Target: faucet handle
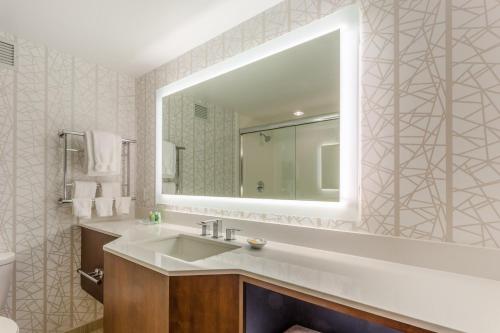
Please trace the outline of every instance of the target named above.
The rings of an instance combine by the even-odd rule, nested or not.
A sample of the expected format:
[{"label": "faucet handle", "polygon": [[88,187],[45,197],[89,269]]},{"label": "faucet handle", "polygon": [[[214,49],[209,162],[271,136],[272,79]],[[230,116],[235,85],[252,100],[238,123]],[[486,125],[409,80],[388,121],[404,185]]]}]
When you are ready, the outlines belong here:
[{"label": "faucet handle", "polygon": [[235,240],[236,233],[237,231],[241,231],[240,229],[232,228],[227,228],[226,231],[226,236],[224,240],[229,241]]},{"label": "faucet handle", "polygon": [[199,225],[202,227],[201,236],[205,236],[210,235],[210,223],[214,221],[212,220],[206,220],[204,221],[198,222],[197,225]]}]

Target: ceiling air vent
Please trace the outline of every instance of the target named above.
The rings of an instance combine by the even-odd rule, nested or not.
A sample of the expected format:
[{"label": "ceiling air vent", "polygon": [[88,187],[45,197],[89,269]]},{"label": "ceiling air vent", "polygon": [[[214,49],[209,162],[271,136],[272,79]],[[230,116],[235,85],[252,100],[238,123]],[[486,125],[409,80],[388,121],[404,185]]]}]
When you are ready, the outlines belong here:
[{"label": "ceiling air vent", "polygon": [[14,65],[15,53],[15,49],[13,44],[5,43],[7,42],[0,41],[0,64],[8,65],[13,67]]},{"label": "ceiling air vent", "polygon": [[202,119],[207,119],[208,117],[208,111],[207,107],[203,106],[199,104],[195,104],[194,107],[194,111],[195,117]]}]

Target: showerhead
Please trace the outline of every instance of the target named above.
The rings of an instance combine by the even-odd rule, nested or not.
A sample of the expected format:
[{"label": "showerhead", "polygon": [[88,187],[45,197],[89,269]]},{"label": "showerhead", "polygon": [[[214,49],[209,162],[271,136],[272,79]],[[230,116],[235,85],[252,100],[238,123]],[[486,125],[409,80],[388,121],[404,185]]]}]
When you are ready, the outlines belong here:
[{"label": "showerhead", "polygon": [[262,132],[260,132],[260,136],[263,136],[264,138],[265,143],[266,143],[270,142],[272,138],[271,137],[271,136],[266,135]]}]

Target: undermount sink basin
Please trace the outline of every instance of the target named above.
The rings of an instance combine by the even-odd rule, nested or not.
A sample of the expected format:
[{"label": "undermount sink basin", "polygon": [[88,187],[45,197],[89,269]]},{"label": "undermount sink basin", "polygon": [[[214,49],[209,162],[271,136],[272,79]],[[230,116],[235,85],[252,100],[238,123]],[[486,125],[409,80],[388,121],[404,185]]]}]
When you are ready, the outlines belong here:
[{"label": "undermount sink basin", "polygon": [[240,248],[239,246],[231,244],[227,244],[208,239],[204,239],[192,236],[182,234],[175,237],[154,241],[146,242],[140,245],[141,247],[182,260],[190,262],[206,258],[229,251]]}]

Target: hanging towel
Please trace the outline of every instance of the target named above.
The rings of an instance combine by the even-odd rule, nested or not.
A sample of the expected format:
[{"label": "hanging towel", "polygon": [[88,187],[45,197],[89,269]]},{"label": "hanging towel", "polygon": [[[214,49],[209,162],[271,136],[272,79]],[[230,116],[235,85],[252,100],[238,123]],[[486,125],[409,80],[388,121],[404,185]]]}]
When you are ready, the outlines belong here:
[{"label": "hanging towel", "polygon": [[113,215],[113,199],[111,198],[107,198],[99,197],[95,199],[95,203],[96,211],[98,217],[108,217]]},{"label": "hanging towel", "polygon": [[128,215],[130,212],[131,197],[116,197],[115,200],[115,207],[117,215]]},{"label": "hanging towel", "polygon": [[176,186],[175,182],[163,182],[162,185],[162,194],[176,194]]},{"label": "hanging towel", "polygon": [[94,199],[96,195],[96,189],[97,185],[96,182],[90,181],[74,181],[73,186],[73,198],[82,199]]},{"label": "hanging towel", "polygon": [[106,176],[121,175],[121,162],[122,142],[121,137],[112,133],[101,131],[87,131],[85,134],[85,140],[86,152],[85,156],[86,160],[87,175],[92,176]]},{"label": "hanging towel", "polygon": [[120,182],[102,182],[101,185],[101,196],[107,198],[113,198],[122,197],[121,184]]},{"label": "hanging towel", "polygon": [[171,142],[164,140],[162,148],[162,162],[163,178],[172,179],[176,176],[176,161],[177,157],[176,150],[176,145]]},{"label": "hanging towel", "polygon": [[89,219],[91,218],[92,204],[92,200],[89,198],[72,198],[73,215],[77,217]]}]

